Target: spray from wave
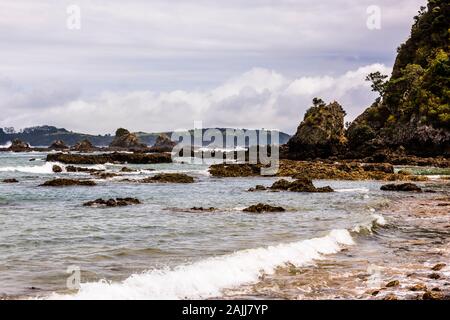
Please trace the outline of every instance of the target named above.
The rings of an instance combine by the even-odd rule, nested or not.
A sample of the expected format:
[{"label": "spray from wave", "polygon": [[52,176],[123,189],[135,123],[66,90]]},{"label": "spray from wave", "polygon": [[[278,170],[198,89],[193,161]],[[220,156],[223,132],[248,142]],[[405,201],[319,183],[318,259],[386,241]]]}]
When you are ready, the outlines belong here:
[{"label": "spray from wave", "polygon": [[301,266],[323,258],[323,255],[337,253],[345,246],[354,245],[354,241],[347,230],[333,230],[327,236],[286,244],[282,244],[265,248],[245,250],[228,255],[206,259],[190,265],[184,265],[164,270],[152,270],[142,274],[134,274],[121,283],[112,283],[105,281],[81,284],[80,290],[75,295],[65,295],[53,294],[48,299],[188,299],[199,299],[219,297],[223,289],[236,287],[245,284],[256,283],[262,274],[272,274],[277,267],[289,262],[297,266]]},{"label": "spray from wave", "polygon": [[11,141],[7,142],[6,144],[2,145],[0,145],[0,149],[6,149],[10,147],[11,147],[12,143]]}]

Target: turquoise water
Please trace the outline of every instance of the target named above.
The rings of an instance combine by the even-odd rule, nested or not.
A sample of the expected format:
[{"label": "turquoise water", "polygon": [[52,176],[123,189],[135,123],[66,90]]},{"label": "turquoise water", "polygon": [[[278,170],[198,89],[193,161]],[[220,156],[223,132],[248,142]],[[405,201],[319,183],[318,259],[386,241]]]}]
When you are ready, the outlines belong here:
[{"label": "turquoise water", "polygon": [[[89,187],[47,188],[38,186],[45,181],[57,177],[92,178],[87,174],[51,173],[52,163],[45,163],[45,154],[37,153],[20,154],[0,153],[0,181],[7,178],[17,178],[18,184],[0,184],[0,294],[7,297],[24,296],[46,297],[54,293],[66,293],[67,268],[73,265],[81,267],[81,283],[92,283],[88,297],[102,298],[99,293],[111,290],[99,281],[103,279],[116,283],[126,280],[134,283],[118,289],[132,297],[141,298],[167,297],[175,298],[204,297],[216,295],[229,285],[235,286],[256,280],[260,269],[267,271],[282,262],[299,259],[305,250],[303,240],[327,237],[333,230],[352,230],[359,225],[369,225],[378,217],[374,215],[390,201],[389,195],[380,191],[381,182],[355,182],[315,181],[316,186],[329,185],[339,192],[322,194],[306,194],[278,192],[246,192],[257,184],[271,185],[277,178],[238,178],[222,179],[209,176],[207,165],[191,165],[178,163],[161,165],[127,166],[140,171],[105,180],[96,180],[99,186]],[[195,184],[143,184],[119,181],[125,178],[138,179],[161,172],[183,172],[195,177]],[[89,208],[81,206],[84,202],[101,198],[113,198],[117,197],[135,197],[141,200],[141,205],[119,208]],[[243,208],[260,202],[281,206],[288,210],[283,213],[255,215],[241,212]],[[336,251],[332,243],[316,241],[313,246],[319,252]],[[118,173],[123,165],[87,166]],[[213,212],[191,212],[193,206],[218,208]],[[208,280],[188,281],[184,277],[203,277]],[[346,245],[347,240],[339,240],[343,232],[332,240]],[[144,272],[150,273],[151,279],[139,278]],[[308,251],[304,257],[306,261],[315,255]],[[185,286],[180,293],[173,282]],[[276,250],[265,250],[271,246],[281,246]],[[153,283],[143,290],[142,286],[149,282]]]}]

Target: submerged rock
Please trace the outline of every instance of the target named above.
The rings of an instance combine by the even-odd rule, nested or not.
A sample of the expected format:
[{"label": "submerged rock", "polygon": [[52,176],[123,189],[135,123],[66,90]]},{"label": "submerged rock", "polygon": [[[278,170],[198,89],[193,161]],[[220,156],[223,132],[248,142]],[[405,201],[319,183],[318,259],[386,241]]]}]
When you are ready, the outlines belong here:
[{"label": "submerged rock", "polygon": [[440,292],[430,291],[428,291],[424,293],[422,297],[423,300],[443,300],[445,296]]},{"label": "submerged rock", "polygon": [[107,200],[99,199],[92,201],[87,202],[83,204],[83,206],[96,207],[118,207],[141,204],[141,200],[134,198],[118,198],[116,199],[111,199]]},{"label": "submerged rock", "polygon": [[17,183],[20,182],[16,179],[5,179],[1,182],[6,183]]},{"label": "submerged rock", "polygon": [[393,280],[386,284],[386,287],[396,287],[400,285],[400,282],[397,280]]},{"label": "submerged rock", "polygon": [[29,144],[18,139],[14,139],[12,142],[11,146],[8,149],[8,151],[17,152],[22,152],[31,151]]},{"label": "submerged rock", "polygon": [[435,271],[439,271],[443,269],[443,268],[447,266],[445,263],[438,263],[440,264],[436,264],[431,270]]},{"label": "submerged rock", "polygon": [[261,191],[265,191],[268,189],[264,186],[262,185],[258,185],[254,188],[251,188],[247,191],[252,192]]},{"label": "submerged rock", "polygon": [[218,164],[210,166],[209,171],[212,176],[217,177],[242,177],[261,176],[261,171],[262,165],[258,164]]},{"label": "submerged rock", "polygon": [[136,172],[136,170],[126,167],[123,167],[120,171],[124,173]]},{"label": "submerged rock", "polygon": [[186,183],[186,184],[190,183],[194,183],[194,178],[185,174],[175,173],[166,173],[164,174],[159,174],[152,177],[147,178],[140,180],[139,181],[139,182],[144,183]]},{"label": "submerged rock", "polygon": [[419,291],[427,291],[427,286],[423,284],[417,284],[415,285],[411,287],[410,286],[410,291],[416,292]]},{"label": "submerged rock", "polygon": [[170,154],[166,153],[149,154],[143,153],[127,153],[113,152],[115,153],[95,154],[86,155],[80,154],[63,154],[65,153],[48,154],[46,160],[49,162],[58,162],[66,164],[76,164],[80,165],[99,164],[112,163],[147,164],[168,163],[172,163],[172,159]]},{"label": "submerged rock", "polygon": [[135,133],[131,133],[127,130],[122,128],[118,128],[120,129],[117,129],[116,134],[114,139],[111,143],[109,147],[112,148],[122,149],[129,150],[140,150],[147,149],[147,146],[141,142],[137,135]]},{"label": "submerged rock", "polygon": [[94,169],[90,168],[86,168],[71,166],[67,166],[66,169],[67,172],[73,173],[77,172],[90,173],[98,173],[106,171],[104,170]]},{"label": "submerged rock", "polygon": [[64,179],[52,179],[54,180],[47,181],[41,185],[39,186],[54,187],[77,186],[94,186],[98,185],[93,181],[85,180]]},{"label": "submerged rock", "polygon": [[422,192],[422,189],[416,185],[411,183],[406,183],[404,184],[390,184],[382,186],[381,189],[383,191],[392,191],[411,192]]},{"label": "submerged rock", "polygon": [[298,179],[291,182],[283,179],[275,182],[270,188],[272,190],[280,191],[303,192],[322,193],[331,192],[335,192],[330,186],[320,188],[316,188],[313,184],[312,180],[305,178],[301,178],[303,179]]},{"label": "submerged rock", "polygon": [[259,204],[251,206],[243,210],[245,212],[255,213],[272,212],[285,212],[286,210],[282,207],[277,207],[266,204],[259,203]]},{"label": "submerged rock", "polygon": [[80,152],[92,152],[96,150],[96,149],[93,145],[88,139],[84,139],[71,148],[70,150]]},{"label": "submerged rock", "polygon": [[193,211],[210,212],[216,211],[217,209],[213,207],[206,208],[202,207],[193,207],[189,210]]},{"label": "submerged rock", "polygon": [[66,150],[70,148],[65,144],[65,142],[61,140],[57,140],[53,142],[49,147],[50,150]]}]

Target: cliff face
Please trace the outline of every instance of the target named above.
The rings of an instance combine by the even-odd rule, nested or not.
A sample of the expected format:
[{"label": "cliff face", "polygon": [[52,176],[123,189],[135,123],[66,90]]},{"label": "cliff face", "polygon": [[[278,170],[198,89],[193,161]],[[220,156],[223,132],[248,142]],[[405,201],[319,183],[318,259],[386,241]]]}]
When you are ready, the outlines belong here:
[{"label": "cliff face", "polygon": [[295,135],[288,141],[289,158],[302,160],[303,159],[325,158],[337,155],[342,152],[345,145],[345,137],[344,122],[345,112],[341,106],[336,101],[327,105],[320,100],[315,100],[314,105],[306,113],[303,121],[299,126]]},{"label": "cliff face", "polygon": [[449,42],[450,20],[450,4],[448,0],[430,0],[427,9],[423,8],[415,18],[410,37],[398,50],[398,54],[390,80],[385,84],[381,99],[377,101],[352,123],[347,132],[349,147],[353,156],[367,156],[375,150],[382,148],[388,148],[392,150],[404,149],[407,153],[422,156],[450,155],[450,51]]}]

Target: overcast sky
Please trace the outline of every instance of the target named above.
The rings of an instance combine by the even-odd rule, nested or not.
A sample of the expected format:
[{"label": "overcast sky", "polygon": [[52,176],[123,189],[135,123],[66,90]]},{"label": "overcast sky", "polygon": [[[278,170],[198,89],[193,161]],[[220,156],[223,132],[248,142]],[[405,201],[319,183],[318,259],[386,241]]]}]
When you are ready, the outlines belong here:
[{"label": "overcast sky", "polygon": [[[17,128],[47,124],[90,133],[108,133],[123,125],[133,131],[161,131],[192,127],[195,121],[203,121],[204,126],[217,126],[278,129],[293,133],[314,96],[340,102],[348,113],[349,121],[366,108],[375,98],[364,79],[367,73],[377,70],[390,74],[398,46],[407,39],[414,16],[426,0],[226,0],[156,0],[95,0],[85,1],[39,0],[0,0],[0,127],[13,126]],[[75,3],[81,10],[81,30],[67,29],[67,7]],[[369,30],[367,9],[372,4],[381,8],[381,30]]]}]

